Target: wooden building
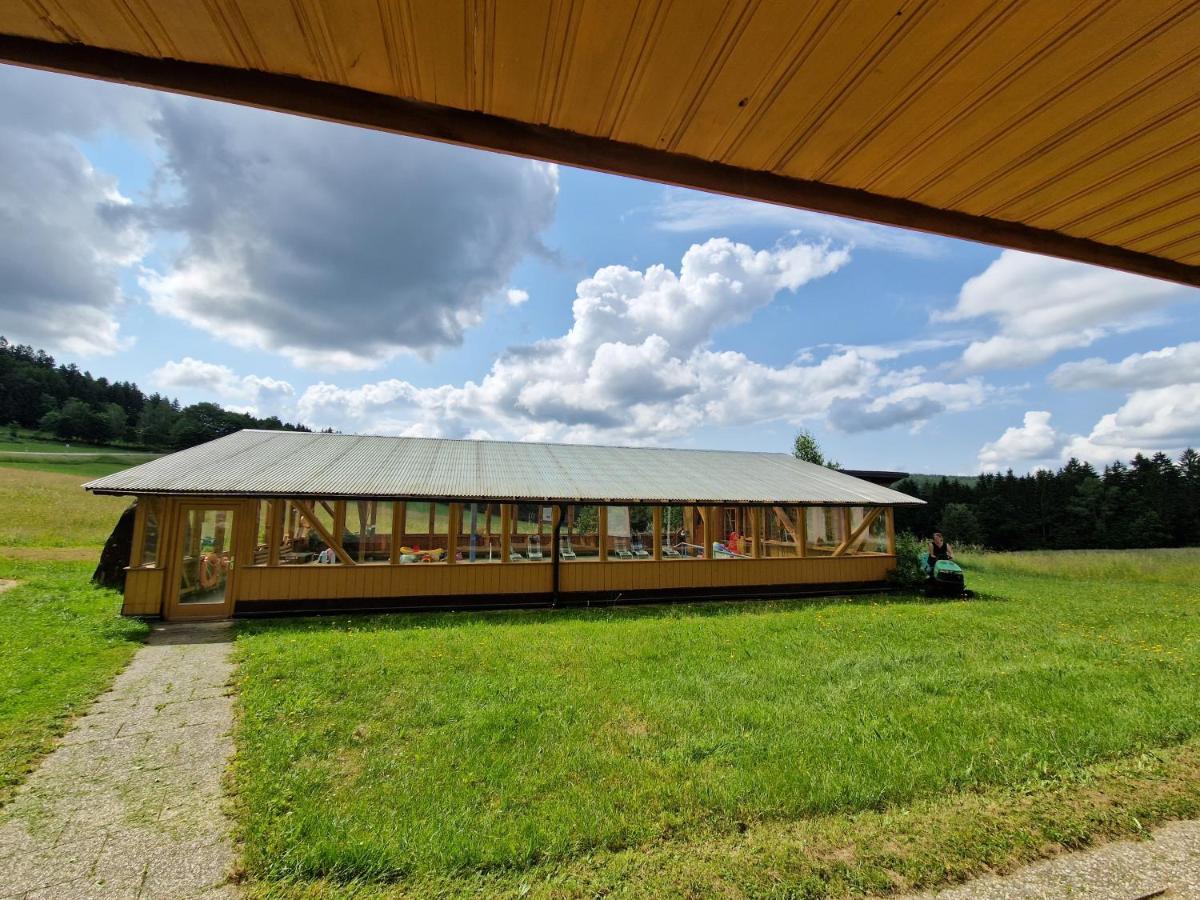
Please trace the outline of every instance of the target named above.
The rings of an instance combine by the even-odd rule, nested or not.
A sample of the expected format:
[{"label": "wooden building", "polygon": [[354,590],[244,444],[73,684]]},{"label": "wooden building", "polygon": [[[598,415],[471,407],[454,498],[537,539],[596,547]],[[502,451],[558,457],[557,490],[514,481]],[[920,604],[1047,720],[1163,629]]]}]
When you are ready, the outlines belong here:
[{"label": "wooden building", "polygon": [[133,548],[126,584],[124,613],[180,619],[295,612],[524,605],[683,597],[766,596],[879,588],[894,562],[893,508],[922,502],[884,487],[781,454],[429,439],[258,431],[243,431],[88,483],[88,491],[137,497]]}]

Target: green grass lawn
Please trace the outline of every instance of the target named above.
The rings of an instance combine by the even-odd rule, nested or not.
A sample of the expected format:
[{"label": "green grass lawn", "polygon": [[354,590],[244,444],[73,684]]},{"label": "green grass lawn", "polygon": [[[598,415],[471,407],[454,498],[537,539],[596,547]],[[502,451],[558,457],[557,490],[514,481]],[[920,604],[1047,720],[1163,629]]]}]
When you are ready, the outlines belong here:
[{"label": "green grass lawn", "polygon": [[55,738],[66,730],[73,715],[83,710],[96,694],[103,690],[131,658],[147,628],[142,622],[119,617],[120,594],[92,587],[88,580],[94,563],[17,560],[6,559],[0,550],[0,579],[17,581],[18,585],[0,594],[0,738],[0,803],[4,802],[35,761],[52,748]]},{"label": "green grass lawn", "polygon": [[822,896],[935,883],[1107,834],[1133,831],[1136,823],[1200,811],[1200,602],[1194,585],[1198,551],[1163,551],[1164,565],[1054,561],[1041,556],[967,559],[974,602],[927,602],[910,597],[849,601],[698,605],[604,610],[281,620],[243,623],[237,645],[241,705],[236,783],[247,870],[260,895],[341,896],[353,887],[375,893],[697,894],[734,893]]},{"label": "green grass lawn", "polygon": [[0,593],[0,803],[5,801],[21,778],[67,728],[72,718],[106,687],[132,656],[147,628],[142,622],[119,617],[121,598],[117,592],[93,588],[89,581],[102,545],[128,502],[125,498],[89,497],[80,487],[82,479],[73,466],[69,475],[0,465],[0,580],[19,582],[15,587]]}]

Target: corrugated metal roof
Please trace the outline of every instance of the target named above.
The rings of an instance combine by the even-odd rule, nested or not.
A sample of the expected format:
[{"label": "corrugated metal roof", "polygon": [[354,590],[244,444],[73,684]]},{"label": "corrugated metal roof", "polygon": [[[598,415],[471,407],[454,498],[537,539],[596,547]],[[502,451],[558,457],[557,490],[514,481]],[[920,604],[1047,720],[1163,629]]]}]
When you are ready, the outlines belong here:
[{"label": "corrugated metal roof", "polygon": [[645,448],[306,433],[245,430],[85,484],[96,493],[363,497],[409,499],[427,498],[589,502],[754,503],[826,505],[921,505],[920,500],[842,473],[776,453]]}]

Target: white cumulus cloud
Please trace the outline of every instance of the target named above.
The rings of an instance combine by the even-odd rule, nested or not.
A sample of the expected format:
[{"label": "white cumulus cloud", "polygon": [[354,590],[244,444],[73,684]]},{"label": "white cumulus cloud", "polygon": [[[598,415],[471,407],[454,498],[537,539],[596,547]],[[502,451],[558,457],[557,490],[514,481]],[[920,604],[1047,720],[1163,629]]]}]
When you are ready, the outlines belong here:
[{"label": "white cumulus cloud", "polygon": [[999,438],[983,445],[978,454],[981,469],[986,472],[996,472],[1010,467],[1016,468],[1036,462],[1052,460],[1057,457],[1064,440],[1051,424],[1051,413],[1047,411],[1030,411],[1025,413],[1022,426],[1007,428]]},{"label": "white cumulus cloud", "polygon": [[962,354],[962,365],[970,371],[1027,366],[1044,360],[1063,350],[1087,346],[1109,334],[1145,323],[1147,315],[1179,299],[1196,296],[1195,290],[1149,278],[1006,249],[984,272],[966,281],[953,308],[934,317],[938,321],[991,320],[998,330],[994,336],[970,343]]},{"label": "white cumulus cloud", "polygon": [[165,391],[192,390],[200,392],[203,396],[216,398],[232,409],[259,415],[285,414],[295,395],[294,387],[288,382],[265,376],[250,375],[238,376],[227,366],[205,362],[191,357],[186,357],[177,361],[170,361],[151,373],[151,382]]}]

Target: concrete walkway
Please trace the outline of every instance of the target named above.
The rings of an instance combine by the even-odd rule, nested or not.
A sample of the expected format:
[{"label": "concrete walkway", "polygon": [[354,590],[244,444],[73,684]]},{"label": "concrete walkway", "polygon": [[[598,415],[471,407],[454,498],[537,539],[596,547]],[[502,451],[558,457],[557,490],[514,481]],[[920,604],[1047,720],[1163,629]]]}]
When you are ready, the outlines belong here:
[{"label": "concrete walkway", "polygon": [[1151,840],[1112,842],[1090,849],[1031,864],[1009,875],[985,877],[947,890],[921,895],[913,900],[1053,900],[1060,898],[1087,898],[1091,900],[1140,900],[1144,898],[1200,898],[1200,821],[1173,822],[1153,831]]},{"label": "concrete walkway", "polygon": [[119,898],[214,898],[236,896],[228,878],[234,860],[229,821],[222,810],[222,777],[232,751],[230,623],[156,625],[144,646],[114,682],[21,787],[12,803],[0,811],[0,898],[115,900]]}]

